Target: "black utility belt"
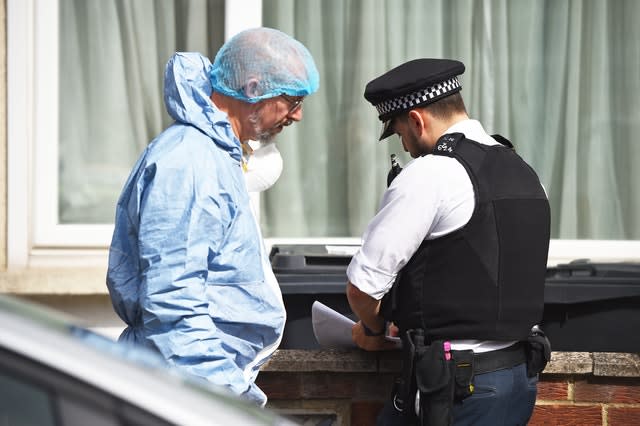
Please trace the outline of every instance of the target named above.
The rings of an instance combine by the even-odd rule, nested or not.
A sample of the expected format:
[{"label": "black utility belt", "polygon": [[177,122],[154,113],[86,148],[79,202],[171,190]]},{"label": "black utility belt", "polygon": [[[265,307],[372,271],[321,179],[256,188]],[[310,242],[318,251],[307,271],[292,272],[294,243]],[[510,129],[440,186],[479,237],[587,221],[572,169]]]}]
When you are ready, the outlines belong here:
[{"label": "black utility belt", "polygon": [[[507,369],[525,363],[527,359],[525,351],[525,345],[521,342],[517,342],[517,343],[502,349],[473,354],[473,371],[475,375],[483,374],[503,369]],[[451,354],[455,360],[457,351],[453,350]]]},{"label": "black utility belt", "polygon": [[[540,329],[533,330],[527,341],[521,341],[502,349],[479,353],[475,353],[471,350],[452,350],[449,341],[441,340],[430,341],[426,338],[423,330],[419,329],[408,330],[403,336],[403,370],[402,377],[398,379],[392,397],[395,408],[404,415],[414,418],[418,417],[422,425],[451,425],[453,403],[462,401],[474,393],[474,376],[511,368],[521,364],[527,363],[527,374],[531,377],[542,371],[550,357],[550,344]],[[419,397],[418,410],[413,409],[417,393]]]},{"label": "black utility belt", "polygon": [[[519,342],[502,349],[477,354],[470,350],[452,350],[449,341],[440,340],[428,341],[421,329],[407,330],[403,340],[403,375],[396,383],[393,400],[396,409],[411,418],[419,417],[421,425],[449,425],[452,420],[452,407],[454,402],[460,402],[474,393],[474,376],[513,367],[527,361],[525,345]],[[419,395],[418,412],[414,411],[413,400]]]}]

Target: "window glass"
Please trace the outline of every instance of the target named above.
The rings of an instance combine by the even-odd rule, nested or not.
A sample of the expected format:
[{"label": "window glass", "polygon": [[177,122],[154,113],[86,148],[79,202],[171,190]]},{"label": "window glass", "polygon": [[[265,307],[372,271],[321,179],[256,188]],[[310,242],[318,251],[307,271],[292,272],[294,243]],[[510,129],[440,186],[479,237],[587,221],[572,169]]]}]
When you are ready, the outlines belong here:
[{"label": "window glass", "polygon": [[471,117],[479,119],[489,133],[505,135],[538,173],[548,193],[552,209],[552,238],[575,239],[640,240],[640,173],[640,145],[633,140],[640,131],[640,49],[640,28],[634,21],[640,14],[640,2],[629,0],[610,2],[537,0],[494,1],[444,0],[412,1],[332,0],[303,2],[263,0],[263,24],[290,33],[310,48],[320,70],[320,91],[304,101],[304,120],[283,131],[277,143],[284,159],[284,170],[279,182],[262,196],[261,215],[265,237],[359,236],[375,213],[385,187],[390,153],[401,153],[401,162],[408,161],[397,138],[376,142],[381,128],[373,107],[362,98],[366,82],[406,60],[422,57],[447,57],[460,59],[468,67],[462,78],[462,94]]},{"label": "window glass", "polygon": [[108,224],[113,222],[116,202],[125,180],[135,161],[148,143],[170,123],[162,98],[164,65],[175,51],[194,50],[211,57],[224,42],[224,0],[138,0],[134,1],[96,0],[59,0],[60,35],[59,124],[59,224]]},{"label": "window glass", "polygon": [[55,420],[52,403],[48,393],[43,389],[29,383],[23,382],[0,372],[0,425],[7,425],[36,426],[55,426]]},{"label": "window glass", "polygon": [[[385,187],[390,154],[397,153],[403,165],[409,160],[396,137],[377,143],[380,126],[374,108],[361,97],[367,81],[404,61],[419,57],[449,57],[461,59],[468,68],[462,78],[462,93],[471,116],[481,121],[488,133],[499,133],[511,140],[518,151],[537,171],[549,195],[552,209],[552,239],[640,240],[640,169],[633,165],[640,160],[640,145],[632,141],[640,131],[640,79],[640,30],[633,18],[640,15],[640,2],[629,0],[610,2],[540,0],[536,1],[404,0],[329,0],[317,1],[263,0],[263,24],[292,34],[310,48],[320,71],[320,91],[304,101],[304,120],[286,129],[277,139],[284,161],[284,172],[275,186],[261,194],[260,213],[264,237],[359,237],[376,210]],[[94,0],[60,0],[59,222],[63,224],[110,224],[113,220],[116,200],[133,163],[149,141],[170,123],[162,102],[162,71],[168,57],[176,50],[196,50],[212,58],[224,39],[224,1],[153,0],[129,2]]]}]

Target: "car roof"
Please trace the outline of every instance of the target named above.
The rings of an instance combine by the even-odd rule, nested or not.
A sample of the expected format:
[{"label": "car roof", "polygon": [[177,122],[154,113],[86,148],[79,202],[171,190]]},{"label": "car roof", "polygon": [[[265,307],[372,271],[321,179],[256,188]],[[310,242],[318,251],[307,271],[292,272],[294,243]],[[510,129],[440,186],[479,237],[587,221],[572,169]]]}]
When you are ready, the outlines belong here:
[{"label": "car roof", "polygon": [[75,379],[100,389],[117,398],[126,401],[171,423],[183,425],[223,424],[260,425],[293,425],[294,423],[268,410],[260,408],[232,394],[227,390],[183,373],[166,363],[160,355],[140,347],[113,341],[78,325],[78,320],[40,305],[5,295],[0,296],[0,347],[70,376]]}]

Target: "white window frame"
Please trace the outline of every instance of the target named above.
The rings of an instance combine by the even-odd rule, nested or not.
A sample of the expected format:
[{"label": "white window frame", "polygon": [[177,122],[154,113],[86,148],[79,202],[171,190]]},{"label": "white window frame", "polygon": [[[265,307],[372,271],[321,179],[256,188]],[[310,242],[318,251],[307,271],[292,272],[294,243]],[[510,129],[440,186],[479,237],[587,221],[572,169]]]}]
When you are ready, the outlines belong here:
[{"label": "white window frame", "polygon": [[[57,223],[58,197],[58,83],[58,0],[7,0],[7,61],[8,67],[7,130],[8,146],[7,159],[8,211],[7,254],[9,268],[76,265],[103,265],[106,259],[106,252],[113,230],[113,225],[64,225]],[[550,264],[582,258],[605,261],[640,260],[640,241],[560,240],[551,240]],[[261,25],[262,0],[226,0],[225,35],[227,39],[243,29]],[[359,238],[331,238],[281,239],[273,238],[266,241],[268,247],[274,244],[308,243],[359,245]],[[259,198],[255,197],[254,202],[259,204]]]},{"label": "white window frame", "polygon": [[[58,223],[58,124],[58,81],[59,37],[58,0],[7,0],[8,126],[7,184],[8,188],[8,266],[12,268],[30,266],[53,266],[77,261],[81,264],[101,263],[113,231],[113,225],[71,225]],[[262,0],[225,0],[225,37],[229,38],[243,29],[261,25]],[[92,255],[97,255],[95,262],[91,262]]]}]

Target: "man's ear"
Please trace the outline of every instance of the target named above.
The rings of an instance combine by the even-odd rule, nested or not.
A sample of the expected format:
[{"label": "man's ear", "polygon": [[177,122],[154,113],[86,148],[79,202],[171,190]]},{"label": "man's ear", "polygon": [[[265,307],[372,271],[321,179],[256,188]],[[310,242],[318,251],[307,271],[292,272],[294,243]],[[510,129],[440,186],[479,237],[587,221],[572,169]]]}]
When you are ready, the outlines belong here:
[{"label": "man's ear", "polygon": [[408,120],[409,126],[418,138],[424,133],[428,124],[423,114],[421,114],[419,110],[411,110],[408,114]]},{"label": "man's ear", "polygon": [[258,97],[262,94],[260,93],[259,92],[259,82],[256,78],[252,78],[247,81],[247,83],[243,86],[245,96],[250,99],[253,98]]}]

